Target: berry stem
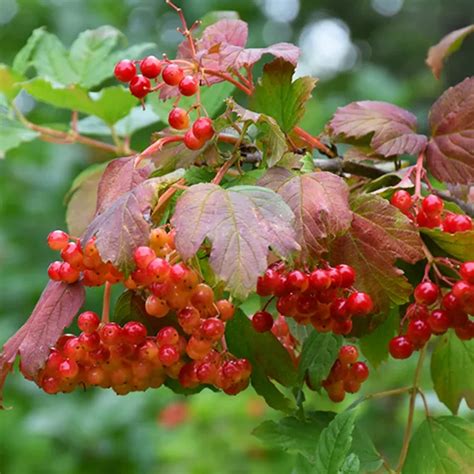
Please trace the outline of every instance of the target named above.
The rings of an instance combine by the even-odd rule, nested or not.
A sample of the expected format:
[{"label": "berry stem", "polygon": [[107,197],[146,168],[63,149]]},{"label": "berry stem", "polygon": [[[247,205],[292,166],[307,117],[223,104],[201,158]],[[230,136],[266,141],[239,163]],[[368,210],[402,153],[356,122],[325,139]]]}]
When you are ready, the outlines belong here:
[{"label": "berry stem", "polygon": [[213,184],[219,185],[225,175],[234,163],[235,163],[239,156],[237,155],[232,158],[226,161],[219,169],[216,175],[212,181]]},{"label": "berry stem", "polygon": [[135,164],[136,168],[142,159],[155,153],[161,150],[166,144],[174,142],[178,142],[183,141],[183,137],[179,135],[174,136],[169,136],[161,138],[148,147],[139,154],[136,159]]},{"label": "berry stem", "polygon": [[102,323],[107,324],[105,323],[109,323],[110,319],[110,307],[111,291],[111,287],[112,287],[111,283],[107,281],[105,283],[103,297],[102,319]]},{"label": "berry stem", "polygon": [[[196,52],[194,42],[191,34],[191,30],[188,28],[186,20],[183,13],[182,9],[178,7],[170,0],[165,0],[166,4],[176,11],[179,17],[182,24],[183,29],[179,31],[188,39],[189,45],[194,59],[196,55]],[[193,25],[191,29],[195,26]]]},{"label": "berry stem", "polygon": [[182,178],[176,182],[173,187],[168,188],[159,198],[157,203],[152,212],[152,217],[155,216],[158,211],[164,207],[175,193],[179,190],[179,186],[184,185],[186,179]]},{"label": "berry stem", "polygon": [[231,83],[246,94],[246,95],[250,95],[252,94],[252,90],[248,87],[242,84],[231,76],[231,75],[227,73],[223,73],[219,71],[208,69],[203,69],[202,72],[205,75],[209,75],[221,78]]},{"label": "berry stem", "polygon": [[414,197],[413,195],[414,200],[417,200],[421,198],[422,178],[424,171],[423,163],[424,159],[424,151],[422,151],[418,156],[417,161],[415,167],[415,190]]},{"label": "berry stem", "polygon": [[297,126],[293,130],[299,137],[312,147],[315,148],[325,155],[331,158],[337,157],[336,153],[325,145],[317,138],[313,136],[301,128]]}]

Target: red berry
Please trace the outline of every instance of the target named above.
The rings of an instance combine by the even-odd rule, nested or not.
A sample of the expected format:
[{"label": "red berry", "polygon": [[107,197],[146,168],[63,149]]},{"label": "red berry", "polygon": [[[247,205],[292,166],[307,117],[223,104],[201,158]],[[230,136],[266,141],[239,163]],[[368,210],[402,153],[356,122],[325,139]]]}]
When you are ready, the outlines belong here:
[{"label": "red berry", "polygon": [[473,229],[472,220],[469,216],[463,215],[456,215],[454,219],[454,225],[455,231],[453,232],[461,232],[468,231]]},{"label": "red berry", "polygon": [[147,273],[153,278],[155,282],[160,283],[164,283],[169,276],[171,267],[167,260],[160,258],[155,258],[148,264],[147,269]]},{"label": "red berry", "polygon": [[261,333],[266,332],[271,330],[273,325],[273,317],[269,312],[265,311],[259,311],[254,314],[251,321],[253,327],[256,331]]},{"label": "red berry", "polygon": [[426,321],[420,320],[409,321],[406,337],[414,346],[419,347],[423,346],[431,337],[431,331],[430,327]]},{"label": "red berry", "polygon": [[208,318],[203,321],[200,327],[201,336],[212,341],[218,341],[224,334],[225,328],[224,324],[220,319],[214,318]]},{"label": "red berry", "polygon": [[422,200],[422,208],[424,212],[427,216],[439,216],[444,208],[444,204],[441,198],[435,195],[431,194]]},{"label": "red berry", "polygon": [[59,392],[60,388],[60,383],[58,379],[54,377],[44,377],[41,383],[41,388],[48,394],[55,394]]},{"label": "red berry", "polygon": [[392,338],[389,344],[389,349],[390,353],[394,358],[399,359],[405,359],[410,357],[414,351],[414,347],[412,343],[404,336],[398,336],[393,338]]},{"label": "red berry", "polygon": [[352,364],[356,362],[359,356],[359,355],[358,351],[356,347],[352,345],[345,345],[341,347],[339,351],[338,358],[343,364]]},{"label": "red berry", "polygon": [[62,362],[59,366],[59,367],[58,371],[61,376],[65,378],[73,378],[77,376],[79,372],[79,367],[77,363],[73,360],[67,359]]},{"label": "red berry", "polygon": [[114,74],[117,79],[122,82],[130,82],[135,76],[136,72],[136,68],[134,63],[130,60],[124,59],[117,63],[114,69]]},{"label": "red berry", "polygon": [[339,264],[336,268],[340,276],[340,287],[344,288],[348,288],[352,286],[354,284],[356,275],[355,271],[351,266],[343,264]]},{"label": "red berry", "polygon": [[194,76],[190,75],[186,75],[179,83],[178,87],[181,94],[185,96],[191,96],[195,94],[197,92],[199,85],[198,81]]},{"label": "red berry", "polygon": [[413,201],[411,196],[407,191],[403,190],[397,190],[392,196],[390,201],[392,205],[396,207],[404,213],[408,212],[413,204]]},{"label": "red berry", "polygon": [[207,117],[201,117],[196,120],[193,125],[192,129],[194,134],[198,139],[202,139],[208,141],[213,137],[214,133],[213,124],[211,119]]},{"label": "red berry", "polygon": [[439,296],[440,292],[439,286],[430,281],[426,281],[417,285],[414,291],[414,297],[416,302],[420,304],[424,304],[429,305],[435,303]]},{"label": "red berry", "polygon": [[171,86],[175,86],[179,84],[183,77],[185,72],[181,69],[178,65],[170,63],[163,70],[162,75],[163,81],[167,84]]},{"label": "red berry", "polygon": [[466,262],[461,265],[460,268],[460,274],[462,278],[466,281],[471,284],[474,284],[474,261],[469,261],[471,262]]},{"label": "red berry", "polygon": [[287,275],[286,283],[288,287],[289,291],[299,291],[304,292],[308,287],[309,282],[308,277],[305,273],[299,270],[294,270]]},{"label": "red berry", "polygon": [[61,281],[60,270],[63,262],[59,261],[55,261],[50,264],[48,268],[48,275],[51,280],[56,281]]},{"label": "red berry", "polygon": [[88,352],[96,351],[100,349],[101,343],[100,336],[96,331],[91,333],[82,333],[79,337],[79,342],[83,349]]},{"label": "red berry", "polygon": [[170,112],[168,118],[168,122],[171,127],[178,130],[188,129],[190,121],[188,113],[183,109],[178,107],[174,107]]},{"label": "red berry", "polygon": [[257,287],[256,291],[258,295],[263,296],[268,296],[274,293],[278,285],[280,275],[275,270],[271,269],[267,269],[263,276],[259,277],[257,283]]},{"label": "red berry", "polygon": [[409,305],[405,313],[407,317],[411,320],[426,320],[429,316],[430,312],[427,306],[422,304],[414,303]]},{"label": "red berry", "polygon": [[361,383],[367,380],[367,379],[369,375],[369,370],[367,366],[364,362],[357,362],[352,365],[352,366],[350,370],[350,376],[356,381]]},{"label": "red berry", "polygon": [[177,348],[171,345],[164,345],[159,348],[159,359],[162,364],[167,367],[172,365],[179,361],[180,357],[179,352]]},{"label": "red berry", "polygon": [[367,293],[361,292],[353,292],[349,297],[347,301],[349,311],[352,315],[357,316],[361,316],[368,315],[373,309],[373,302],[371,297]]},{"label": "red berry", "polygon": [[78,325],[79,329],[85,333],[91,333],[97,330],[100,323],[100,319],[98,315],[94,312],[90,311],[82,312],[78,317]]},{"label": "red berry", "polygon": [[162,67],[161,61],[154,56],[151,55],[143,59],[140,63],[140,67],[142,74],[146,77],[151,79],[155,78],[160,74]]},{"label": "red berry", "polygon": [[156,254],[150,247],[144,246],[140,246],[135,249],[133,256],[135,263],[139,269],[145,270],[151,262],[153,260],[156,258]]},{"label": "red berry", "polygon": [[122,340],[122,329],[117,323],[111,322],[103,325],[99,330],[99,334],[101,338],[102,343],[106,345],[114,345],[119,344]]},{"label": "red berry", "polygon": [[441,224],[441,219],[440,215],[434,215],[430,216],[425,213],[424,211],[419,211],[416,217],[417,224],[422,227],[432,228],[439,227]]},{"label": "red berry", "polygon": [[311,288],[317,291],[327,290],[331,285],[331,278],[327,271],[322,269],[316,269],[310,274],[309,279],[309,283]]},{"label": "red berry", "polygon": [[49,234],[47,240],[49,247],[53,250],[59,251],[64,249],[68,245],[69,241],[69,235],[61,230],[55,230]]},{"label": "red berry", "polygon": [[171,326],[164,326],[158,333],[156,337],[156,341],[160,347],[164,345],[169,345],[176,346],[179,341],[179,334],[177,330]]},{"label": "red berry", "polygon": [[342,321],[340,320],[336,320],[332,321],[331,328],[334,334],[346,335],[350,333],[352,331],[353,323],[351,319],[347,319]]},{"label": "red berry", "polygon": [[428,325],[430,326],[431,331],[435,334],[443,334],[449,329],[450,325],[450,320],[445,311],[443,310],[434,310],[430,315],[427,320]]},{"label": "red berry", "polygon": [[187,148],[193,150],[198,150],[204,146],[205,142],[205,140],[200,139],[195,136],[192,130],[193,129],[189,129],[184,136],[184,143]]},{"label": "red berry", "polygon": [[80,243],[70,242],[61,252],[61,258],[66,262],[75,267],[82,265],[83,259],[82,249],[81,248]]},{"label": "red berry", "polygon": [[69,284],[71,284],[77,281],[80,277],[80,272],[70,264],[67,262],[63,262],[60,267],[59,270],[59,275],[61,280]]},{"label": "red berry", "polygon": [[181,310],[178,314],[178,321],[184,332],[188,334],[192,334],[200,325],[201,320],[199,311],[195,307],[189,306]]},{"label": "red berry", "polygon": [[123,337],[125,341],[130,344],[138,345],[145,341],[147,334],[147,330],[145,326],[141,323],[136,321],[128,321],[123,327]]},{"label": "red berry", "polygon": [[343,298],[337,298],[331,303],[330,310],[331,317],[339,321],[345,320],[350,317],[347,299]]},{"label": "red berry", "polygon": [[131,81],[129,85],[130,92],[136,97],[141,99],[145,97],[149,93],[151,88],[151,84],[149,79],[141,75],[136,75]]},{"label": "red berry", "polygon": [[442,307],[447,310],[456,310],[460,309],[460,302],[457,296],[456,296],[450,291],[443,296],[442,301]]}]

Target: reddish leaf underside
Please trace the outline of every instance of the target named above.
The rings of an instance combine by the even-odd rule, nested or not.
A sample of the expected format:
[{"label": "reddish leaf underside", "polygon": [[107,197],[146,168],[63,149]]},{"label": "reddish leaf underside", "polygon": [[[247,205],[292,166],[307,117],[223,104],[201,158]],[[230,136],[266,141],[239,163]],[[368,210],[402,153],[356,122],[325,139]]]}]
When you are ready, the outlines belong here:
[{"label": "reddish leaf underside", "polygon": [[237,297],[244,298],[255,288],[257,277],[265,271],[270,246],[279,256],[286,257],[292,252],[299,249],[292,226],[294,218],[293,214],[286,204],[271,190],[253,186],[238,186],[225,190],[216,185],[203,183],[190,187],[178,200],[172,222],[176,230],[176,246],[182,258],[186,260],[194,256],[207,237],[211,243],[210,264],[217,276],[226,283],[229,290]]},{"label": "reddish leaf underside", "polygon": [[308,256],[319,256],[327,251],[331,240],[347,231],[350,226],[352,218],[348,200],[349,193],[348,188],[343,179],[331,173],[325,172],[318,172],[295,176],[285,168],[273,168],[259,181],[260,185],[270,188],[277,192],[289,206],[296,216],[296,227],[297,239],[302,248],[304,254]]},{"label": "reddish leaf underside", "polygon": [[329,123],[329,132],[338,141],[344,141],[348,139],[361,139],[372,134],[370,145],[376,153],[388,157],[403,154],[417,154],[426,147],[427,137],[416,133],[417,120],[413,114],[401,108],[389,103],[377,101],[359,101],[338,109]]},{"label": "reddish leaf underside", "polygon": [[442,38],[440,42],[430,48],[426,59],[426,63],[432,71],[434,76],[439,79],[443,68],[443,64],[445,59],[457,50],[458,50],[465,38],[465,37],[474,32],[474,24],[463,28],[453,31]]},{"label": "reddish leaf underside", "polygon": [[353,266],[357,274],[356,287],[371,294],[379,309],[384,310],[388,308],[390,301],[399,305],[407,301],[412,291],[412,287],[404,276],[402,271],[395,266],[396,259],[400,259],[413,264],[424,257],[420,236],[416,229],[406,217],[384,199],[374,195],[363,194],[354,198],[351,202],[353,213],[353,218],[351,227],[347,233],[335,240],[331,248],[331,260],[335,263],[344,263]]},{"label": "reddish leaf underside", "polygon": [[474,183],[474,77],[466,79],[457,85],[446,90],[431,108],[429,119],[432,135],[428,145],[426,153],[428,170],[439,180],[450,183],[469,184]]},{"label": "reddish leaf underside", "polygon": [[80,283],[69,284],[50,281],[43,292],[31,315],[22,327],[5,343],[0,359],[0,407],[1,405],[1,387],[17,355],[21,355],[22,371],[28,376],[35,378],[48,356],[50,347],[54,344],[62,333],[65,327],[69,326],[85,300],[84,286]]}]

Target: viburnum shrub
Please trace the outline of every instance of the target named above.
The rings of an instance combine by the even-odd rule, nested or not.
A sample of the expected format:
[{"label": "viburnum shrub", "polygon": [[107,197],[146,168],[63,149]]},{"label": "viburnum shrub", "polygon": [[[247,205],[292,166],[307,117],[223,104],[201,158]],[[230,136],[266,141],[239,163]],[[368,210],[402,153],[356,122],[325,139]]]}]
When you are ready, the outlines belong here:
[{"label": "viburnum shrub", "polygon": [[[287,414],[280,422],[264,422],[254,434],[300,454],[298,469],[320,473],[372,472],[383,467],[389,472],[439,473],[441,459],[449,459],[449,472],[471,472],[474,461],[472,429],[460,416],[432,417],[419,378],[427,354],[431,356],[431,375],[438,398],[456,415],[462,400],[474,408],[474,232],[472,223],[474,179],[474,77],[444,91],[429,112],[429,135],[418,133],[415,115],[393,104],[363,100],[339,108],[318,137],[299,126],[316,82],[312,77],[293,78],[299,55],[298,47],[283,42],[264,48],[246,48],[247,24],[237,19],[221,19],[202,29],[198,21],[188,28],[181,9],[168,2],[181,18],[183,39],[175,57],[146,55],[154,45],[147,44],[116,51],[121,33],[109,26],[81,33],[68,52],[55,37],[43,29],[36,30],[11,67],[2,66],[0,88],[11,110],[2,120],[11,132],[7,141],[1,141],[2,152],[35,138],[57,143],[79,143],[118,157],[84,171],[75,181],[68,197],[67,230],[53,230],[46,243],[59,257],[46,269],[49,281],[29,319],[5,344],[0,359],[0,386],[18,358],[21,373],[48,394],[111,387],[118,395],[166,386],[179,393],[194,394],[205,388],[234,395],[251,385],[270,406]],[[409,414],[398,466],[390,468],[367,437],[355,429],[355,405],[361,401],[406,394],[409,398]],[[388,356],[396,359],[417,358],[416,370],[409,385],[355,398],[369,374],[382,375],[379,366]],[[72,111],[68,131],[30,122],[14,99],[22,89],[39,101]],[[427,62],[438,77],[444,60],[474,27],[453,32],[430,50]],[[304,403],[315,390],[337,403],[350,396],[354,403],[341,413],[304,411]],[[133,150],[131,138],[135,131],[154,124],[156,130],[145,150]],[[92,311],[85,298],[87,287],[103,287],[102,314]],[[411,436],[416,397],[420,396],[428,417]],[[254,65],[267,59],[260,78],[254,78]],[[122,290],[117,300],[111,297],[114,285]],[[76,319],[78,332],[64,332]],[[45,64],[45,54],[59,60]]]}]

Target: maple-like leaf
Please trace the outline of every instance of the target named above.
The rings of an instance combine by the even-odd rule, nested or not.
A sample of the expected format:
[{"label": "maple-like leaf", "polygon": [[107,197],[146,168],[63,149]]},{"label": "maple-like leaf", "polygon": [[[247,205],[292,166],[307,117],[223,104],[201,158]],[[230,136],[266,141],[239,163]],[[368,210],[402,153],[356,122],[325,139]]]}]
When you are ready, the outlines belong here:
[{"label": "maple-like leaf", "polygon": [[97,215],[88,227],[83,237],[83,243],[96,236],[96,245],[103,261],[112,263],[126,273],[132,270],[133,266],[132,254],[136,247],[148,244],[149,232],[151,227],[150,220],[150,213],[153,199],[161,188],[167,187],[181,178],[184,174],[184,170],[179,169],[173,173],[145,181],[128,192],[121,195],[103,212]]},{"label": "maple-like leaf", "polygon": [[289,206],[296,216],[296,227],[297,239],[305,255],[314,256],[319,256],[327,251],[331,240],[347,231],[351,225],[352,215],[348,203],[349,190],[343,179],[329,172],[317,172],[296,176],[284,168],[273,168],[259,181],[260,185],[270,188],[277,192]]},{"label": "maple-like leaf", "polygon": [[425,148],[427,141],[427,137],[416,133],[417,121],[415,116],[409,112],[395,105],[379,101],[359,101],[337,109],[328,126],[329,132],[337,141],[348,142],[354,139],[370,138],[370,147],[378,154],[388,157],[403,154],[417,154]]},{"label": "maple-like leaf", "polygon": [[121,195],[130,191],[145,180],[151,172],[152,168],[150,165],[137,168],[134,166],[135,162],[135,156],[113,159],[107,166],[99,183],[98,190],[96,214],[100,214],[106,209]]},{"label": "maple-like leaf", "polygon": [[463,184],[472,184],[474,180],[474,77],[470,77],[445,91],[432,107],[429,116],[429,121],[432,135],[426,151],[428,169],[436,178],[443,182]]},{"label": "maple-like leaf", "polygon": [[400,259],[413,264],[424,257],[420,235],[409,219],[384,199],[378,196],[366,194],[360,194],[351,201],[353,216],[351,227],[346,234],[336,239],[331,249],[331,262],[336,263],[344,263],[352,266],[356,271],[357,277],[355,287],[370,294],[380,309],[384,310],[388,308],[390,301],[399,305],[405,303],[412,292],[412,288],[402,271],[395,266],[396,259]]},{"label": "maple-like leaf", "polygon": [[453,53],[458,50],[466,37],[470,34],[474,32],[474,24],[463,28],[458,29],[449,33],[440,40],[440,42],[430,48],[426,59],[426,63],[432,71],[434,76],[439,80],[443,66],[444,60]]},{"label": "maple-like leaf", "polygon": [[1,392],[2,385],[17,355],[21,354],[21,364],[23,373],[30,377],[35,378],[48,356],[50,348],[55,344],[65,327],[69,326],[82,305],[85,297],[84,286],[80,283],[69,284],[50,281],[43,292],[31,315],[21,328],[4,344],[0,359],[0,408],[2,399]]},{"label": "maple-like leaf", "polygon": [[203,183],[192,186],[178,199],[174,215],[171,221],[176,230],[176,247],[184,260],[191,258],[198,250],[207,237],[211,243],[210,264],[217,276],[227,284],[227,288],[237,297],[244,298],[255,288],[257,277],[266,270],[269,247],[282,257],[287,257],[291,252],[299,249],[292,226],[294,218],[292,211],[277,194],[268,189],[254,186],[240,186],[224,189],[214,184]]}]

